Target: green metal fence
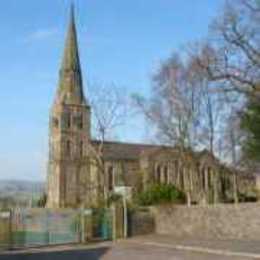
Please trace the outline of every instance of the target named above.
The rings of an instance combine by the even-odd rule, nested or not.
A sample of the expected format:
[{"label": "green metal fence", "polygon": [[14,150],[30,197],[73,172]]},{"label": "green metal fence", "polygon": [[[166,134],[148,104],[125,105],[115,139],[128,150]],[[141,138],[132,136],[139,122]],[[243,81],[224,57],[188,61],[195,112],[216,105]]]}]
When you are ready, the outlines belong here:
[{"label": "green metal fence", "polygon": [[112,238],[113,220],[112,211],[109,209],[94,209],[92,212],[92,235],[93,239],[102,240],[112,240]]},{"label": "green metal fence", "polygon": [[0,250],[10,249],[11,239],[11,212],[9,211],[0,211]]},{"label": "green metal fence", "polygon": [[16,209],[9,212],[0,212],[0,249],[12,249],[28,247],[43,246],[73,243],[79,243],[84,242],[87,240],[112,240],[113,215],[111,209],[90,209],[86,210],[68,209],[57,210],[49,209]]},{"label": "green metal fence", "polygon": [[60,210],[36,209],[23,209],[21,210],[13,210],[11,220],[12,231],[11,229],[12,237],[12,247],[16,248],[23,247],[27,247],[43,245],[50,245],[72,243],[80,243],[80,212],[76,210]]}]

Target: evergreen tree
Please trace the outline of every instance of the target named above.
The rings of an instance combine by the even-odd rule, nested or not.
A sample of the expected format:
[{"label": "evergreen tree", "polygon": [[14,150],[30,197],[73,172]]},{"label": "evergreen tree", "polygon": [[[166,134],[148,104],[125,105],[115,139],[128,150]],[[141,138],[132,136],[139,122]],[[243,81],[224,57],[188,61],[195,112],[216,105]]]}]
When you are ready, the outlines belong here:
[{"label": "evergreen tree", "polygon": [[255,162],[260,162],[260,102],[259,93],[256,93],[259,95],[250,96],[246,105],[246,107],[241,119],[241,128],[244,130],[245,134],[246,134],[242,144],[242,148],[243,156],[247,159],[251,160]]}]

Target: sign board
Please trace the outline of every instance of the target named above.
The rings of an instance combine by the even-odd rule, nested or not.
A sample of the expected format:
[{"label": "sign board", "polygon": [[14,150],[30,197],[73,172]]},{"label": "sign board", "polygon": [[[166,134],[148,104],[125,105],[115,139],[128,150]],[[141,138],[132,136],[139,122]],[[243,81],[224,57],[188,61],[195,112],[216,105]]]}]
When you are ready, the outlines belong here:
[{"label": "sign board", "polygon": [[0,212],[0,218],[5,219],[11,218],[10,217],[10,212]]},{"label": "sign board", "polygon": [[91,216],[92,214],[92,210],[90,209],[85,209],[84,211],[84,215],[87,216]]},{"label": "sign board", "polygon": [[132,196],[132,187],[126,186],[116,186],[115,188],[114,186],[114,191],[115,193],[120,195],[126,199],[129,200],[131,200]]}]

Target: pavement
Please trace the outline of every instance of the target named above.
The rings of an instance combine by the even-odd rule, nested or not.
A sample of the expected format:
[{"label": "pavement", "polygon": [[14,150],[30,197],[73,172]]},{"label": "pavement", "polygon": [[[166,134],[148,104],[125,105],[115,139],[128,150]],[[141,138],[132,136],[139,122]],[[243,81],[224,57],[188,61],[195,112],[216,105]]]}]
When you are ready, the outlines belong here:
[{"label": "pavement", "polygon": [[167,246],[178,246],[196,248],[202,248],[206,249],[207,248],[213,250],[228,251],[238,253],[242,253],[255,254],[260,256],[260,237],[259,241],[241,240],[208,240],[198,239],[176,238],[172,236],[166,235],[151,235],[149,236],[142,236],[131,239],[133,242],[141,243],[145,243],[147,244],[152,243],[163,244]]},{"label": "pavement", "polygon": [[260,259],[260,241],[238,240],[213,240],[191,239],[186,239],[176,238],[172,236],[162,235],[151,235],[149,236],[137,237],[128,241],[133,243],[140,244],[148,246],[152,246],[171,249],[174,250],[198,253],[202,253],[221,256],[229,256],[234,258],[231,259],[238,259],[234,257],[240,257],[247,259]]},{"label": "pavement", "polygon": [[217,240],[207,241],[197,240],[177,239],[170,236],[162,236],[155,235],[151,236],[138,237],[126,240],[122,240],[115,242],[108,242],[90,245],[69,245],[44,248],[40,248],[6,252],[0,252],[0,260],[30,260],[34,259],[39,260],[113,260],[196,260],[247,260],[260,259],[260,241],[222,241]]}]

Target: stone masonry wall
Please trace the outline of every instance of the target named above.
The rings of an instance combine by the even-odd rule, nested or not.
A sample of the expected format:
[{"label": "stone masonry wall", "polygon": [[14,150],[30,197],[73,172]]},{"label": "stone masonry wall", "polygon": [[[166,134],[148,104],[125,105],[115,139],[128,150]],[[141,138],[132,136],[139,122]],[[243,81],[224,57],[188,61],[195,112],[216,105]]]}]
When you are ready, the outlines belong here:
[{"label": "stone masonry wall", "polygon": [[128,214],[128,232],[129,236],[133,236],[146,235],[154,233],[155,229],[155,225],[153,215],[148,211],[150,210],[143,211],[145,210],[140,210],[138,211],[132,212]]},{"label": "stone masonry wall", "polygon": [[260,203],[247,203],[245,204],[240,204],[236,205],[232,204],[227,204],[203,207],[201,206],[193,206],[189,207],[183,206],[173,206],[153,207],[151,210],[154,216],[156,233],[161,234],[173,235],[178,238],[214,239],[229,239],[252,240],[260,240]]}]

